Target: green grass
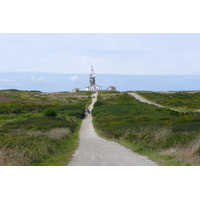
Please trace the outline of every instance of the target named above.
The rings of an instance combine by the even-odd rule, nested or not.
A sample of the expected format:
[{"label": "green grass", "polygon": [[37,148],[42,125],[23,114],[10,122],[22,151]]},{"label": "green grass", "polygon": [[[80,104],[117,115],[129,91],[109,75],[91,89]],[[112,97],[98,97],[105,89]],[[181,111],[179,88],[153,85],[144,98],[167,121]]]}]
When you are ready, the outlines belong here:
[{"label": "green grass", "polygon": [[[91,92],[81,92],[77,94],[67,93],[43,93],[36,91],[32,91],[4,90],[0,92],[0,152],[1,156],[0,165],[33,165],[31,166],[40,165],[67,165],[71,156],[77,147],[78,143],[78,132],[81,122],[84,117],[85,108],[91,103]],[[45,110],[51,110],[53,109],[57,115],[51,117],[45,116]]]},{"label": "green grass", "polygon": [[[94,106],[93,115],[94,119],[93,121],[95,126],[98,131],[100,130],[102,135],[107,138],[116,140],[127,143],[132,148],[136,147],[137,148],[136,152],[143,154],[148,154],[148,156],[157,158],[157,162],[163,165],[200,165],[200,160],[198,154],[200,147],[200,143],[198,147],[198,139],[200,136],[199,129],[200,131],[200,115],[197,113],[193,114],[182,113],[164,108],[159,108],[155,106],[140,102],[131,96],[125,93],[122,93],[114,95],[104,93],[100,93],[98,100]],[[189,148],[191,149],[191,156],[185,150]],[[192,149],[193,142],[195,145],[195,149]],[[173,149],[176,149],[176,153],[174,153]]]},{"label": "green grass", "polygon": [[168,107],[172,108],[177,109],[184,112],[196,112],[199,108],[200,110],[200,92],[185,91],[179,92],[170,92],[166,93],[156,92],[143,92],[141,91],[136,93],[151,101],[158,104]]},{"label": "green grass", "polygon": [[74,131],[67,140],[63,140],[63,138],[61,138],[62,140],[62,146],[59,146],[59,151],[58,151],[53,155],[39,164],[41,166],[67,166],[72,157],[75,152],[75,151],[78,147],[79,134],[78,133],[80,128],[81,122],[81,120],[79,120],[78,125]]},{"label": "green grass", "polygon": [[[79,128],[81,120],[73,118],[69,119],[59,118],[54,118],[41,117],[37,118],[31,118],[24,120],[12,122],[7,123],[2,126],[0,130],[0,147],[4,154],[5,160],[3,165],[41,165],[41,163],[46,163],[46,160],[51,160],[52,158],[51,164],[57,164],[53,162],[54,158],[65,154],[67,158],[72,151],[76,148],[78,139],[77,134],[77,129]],[[15,154],[17,159],[18,155],[23,155],[23,160],[22,158],[16,161],[11,155]],[[60,138],[59,136],[59,132],[62,131]],[[51,129],[54,133],[52,134]],[[67,163],[67,160],[64,162]]]}]

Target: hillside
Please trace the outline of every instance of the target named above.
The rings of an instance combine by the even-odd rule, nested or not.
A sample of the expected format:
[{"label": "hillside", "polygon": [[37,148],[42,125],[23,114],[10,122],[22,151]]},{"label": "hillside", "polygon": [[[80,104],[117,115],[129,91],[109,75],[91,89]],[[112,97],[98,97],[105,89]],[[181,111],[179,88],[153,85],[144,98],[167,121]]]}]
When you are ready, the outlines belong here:
[{"label": "hillside", "polygon": [[[137,91],[137,93],[150,100],[165,107],[159,107],[140,102],[126,92],[110,92],[99,92],[98,99],[94,105],[92,114],[93,118],[93,123],[97,132],[103,137],[114,140],[128,147],[137,153],[147,156],[152,160],[162,165],[200,165],[200,159],[199,155],[200,151],[200,117],[199,110],[200,92],[170,92],[166,93]],[[78,145],[78,131],[84,115],[85,109],[91,102],[91,92],[69,93],[65,92],[55,93],[44,93],[37,91],[1,90],[0,93],[0,165],[68,165],[70,159]],[[175,111],[168,108],[174,108],[181,111]]]},{"label": "hillside", "polygon": [[174,108],[177,110],[185,112],[198,112],[200,109],[200,91],[182,91],[172,92],[174,91],[168,92],[148,92],[143,91],[139,92],[136,92],[140,95],[146,98],[155,103],[160,104],[166,107]]},{"label": "hillside", "polygon": [[69,93],[44,93],[37,91],[2,90],[0,93],[0,165],[66,165],[77,146],[78,135],[78,131],[81,122],[84,117],[85,108],[91,103],[91,93],[80,92],[75,94]]},{"label": "hillside", "polygon": [[99,133],[104,137],[111,139],[114,139],[134,150],[134,151],[143,155],[148,155],[153,160],[158,162],[162,165],[200,165],[200,159],[199,155],[200,149],[200,113],[188,113],[171,110],[167,108],[161,108],[141,102],[126,93],[121,93],[117,92],[113,93],[100,92],[98,99],[94,106],[93,114],[94,118],[94,124]]}]

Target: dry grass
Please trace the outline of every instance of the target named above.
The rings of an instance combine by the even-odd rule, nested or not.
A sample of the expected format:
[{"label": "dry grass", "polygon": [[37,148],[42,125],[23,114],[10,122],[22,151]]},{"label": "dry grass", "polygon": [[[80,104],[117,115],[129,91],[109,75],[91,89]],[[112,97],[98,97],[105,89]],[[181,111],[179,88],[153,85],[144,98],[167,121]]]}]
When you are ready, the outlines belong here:
[{"label": "dry grass", "polygon": [[137,130],[133,129],[126,130],[124,134],[123,135],[123,139],[127,139],[132,141],[136,141],[140,143],[141,142],[146,142],[154,147],[160,146],[162,142],[163,143],[164,143],[168,136],[169,135],[170,135],[172,131],[171,128],[166,127],[160,128],[152,126],[148,127],[144,127],[139,130],[141,131],[135,131]]},{"label": "dry grass", "polygon": [[[169,135],[171,134],[172,130],[171,129],[167,127],[159,128],[153,127],[152,131],[154,136],[154,138],[156,141],[161,140],[164,138],[165,138]],[[149,132],[148,128],[146,131]]]},{"label": "dry grass", "polygon": [[[0,166],[27,166],[31,165],[31,158],[30,160],[27,156],[26,158],[26,154],[29,148],[27,147],[23,147],[20,145],[13,145],[12,148],[7,146],[6,143],[0,150]],[[29,135],[29,136],[33,136],[44,135],[54,139],[59,139],[62,137],[70,134],[70,130],[67,128],[53,128],[53,129],[43,132],[45,131],[30,131],[25,133]],[[43,145],[37,147],[39,152],[43,152],[47,151],[46,148],[42,148],[44,147]],[[18,134],[22,133],[23,131],[24,130],[20,130]]]},{"label": "dry grass", "polygon": [[143,137],[150,136],[151,136],[150,139],[150,140],[155,141],[160,141],[164,139],[169,135],[170,135],[172,131],[171,129],[167,127],[159,128],[155,126],[151,126],[147,127],[141,128],[139,135],[140,135],[142,140]]},{"label": "dry grass", "polygon": [[17,148],[16,150],[7,148],[6,147],[5,145],[0,151],[0,166],[28,166],[30,165],[30,161],[25,155],[25,151],[23,150],[19,151]]},{"label": "dry grass", "polygon": [[56,100],[65,101],[71,100],[72,101],[76,101],[78,99],[84,99],[88,98],[88,94],[89,96],[90,94],[72,93],[67,92],[69,93],[56,92],[52,92],[54,93],[40,93],[33,95],[36,97],[43,97],[52,99]]},{"label": "dry grass", "polygon": [[195,166],[199,166],[200,164],[200,137],[194,141],[190,143],[187,147],[183,147],[179,146],[166,150],[161,154],[168,155],[176,156],[177,159],[182,162],[187,163],[190,165]]},{"label": "dry grass", "polygon": [[69,135],[71,131],[70,132],[69,128],[53,128],[53,129],[43,132],[45,131],[29,131],[26,133],[30,136],[43,135],[50,137],[48,138],[53,138],[58,139],[64,136]]}]

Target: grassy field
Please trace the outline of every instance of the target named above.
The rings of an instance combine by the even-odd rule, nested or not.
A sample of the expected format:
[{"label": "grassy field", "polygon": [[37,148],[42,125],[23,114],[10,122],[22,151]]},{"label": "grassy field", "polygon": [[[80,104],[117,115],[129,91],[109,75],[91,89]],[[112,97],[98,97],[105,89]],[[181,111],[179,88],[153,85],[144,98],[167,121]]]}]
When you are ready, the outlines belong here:
[{"label": "grassy field", "polygon": [[155,106],[142,103],[126,93],[111,92],[107,93],[103,93],[99,92],[98,101],[95,103],[93,113],[94,120],[93,121],[96,129],[102,136],[110,139],[114,139],[141,154],[149,156],[153,160],[157,162],[161,165],[200,165],[200,113],[186,113],[174,111],[166,108],[159,108]]},{"label": "grassy field", "polygon": [[[98,133],[103,137],[116,140],[120,143],[132,149],[136,152],[147,156],[161,165],[200,165],[200,112],[189,112],[188,108],[197,111],[199,108],[198,104],[199,100],[199,93],[191,93],[185,94],[185,92],[177,93],[163,93],[140,92],[139,94],[156,103],[167,106],[182,109],[186,109],[188,113],[175,111],[165,108],[160,108],[140,102],[125,92],[99,92],[98,99],[94,106],[93,114],[95,127]],[[91,102],[91,93],[86,92],[74,93],[67,93],[63,92],[57,93],[44,93],[36,91],[1,90],[0,93],[0,165],[19,165],[30,165],[34,166],[39,165],[67,165],[77,146],[78,136],[78,132],[81,122],[84,117],[84,110]]]},{"label": "grassy field", "polygon": [[0,93],[0,165],[23,165],[67,165],[71,156],[77,147],[78,136],[78,132],[81,122],[84,117],[85,108],[91,103],[91,93],[87,92],[73,93],[67,93],[63,92],[59,93],[42,93],[37,91],[2,90]]},{"label": "grassy field", "polygon": [[153,102],[167,107],[174,108],[180,111],[185,112],[199,112],[200,110],[200,92],[198,91],[191,91],[173,92],[143,92],[137,92],[137,94],[138,94],[149,100]]}]

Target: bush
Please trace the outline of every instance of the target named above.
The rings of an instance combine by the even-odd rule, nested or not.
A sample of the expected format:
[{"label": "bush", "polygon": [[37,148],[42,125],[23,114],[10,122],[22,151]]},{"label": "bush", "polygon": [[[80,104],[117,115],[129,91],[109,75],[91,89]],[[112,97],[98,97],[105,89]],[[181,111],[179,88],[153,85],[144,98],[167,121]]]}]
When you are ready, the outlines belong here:
[{"label": "bush", "polygon": [[52,117],[36,117],[32,118],[29,118],[25,120],[24,120],[9,122],[5,124],[0,127],[0,133],[13,133],[14,135],[18,132],[20,132],[23,130],[36,130],[36,131],[40,130],[45,131],[49,130],[53,128],[68,128],[73,132],[76,126],[77,126],[77,122],[73,121],[75,120],[69,119],[70,120],[60,118]]},{"label": "bush", "polygon": [[56,110],[60,113],[66,115],[75,117],[79,119],[83,119],[84,117],[85,109],[79,106],[73,105],[67,105],[60,107]]},{"label": "bush", "polygon": [[100,101],[96,101],[94,105],[94,107],[96,107],[106,105],[104,102]]},{"label": "bush", "polygon": [[197,118],[196,117],[195,115],[185,115],[181,117],[180,117],[178,122],[180,123],[184,123],[193,121]]},{"label": "bush", "polygon": [[51,117],[56,117],[57,116],[57,112],[53,109],[46,109],[44,112],[44,116]]},{"label": "bush", "polygon": [[13,113],[18,114],[22,113],[23,111],[21,107],[21,106],[18,105],[14,107],[12,111]]}]

